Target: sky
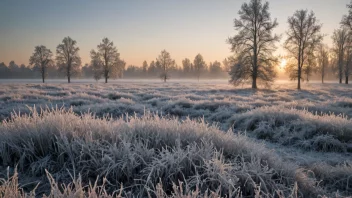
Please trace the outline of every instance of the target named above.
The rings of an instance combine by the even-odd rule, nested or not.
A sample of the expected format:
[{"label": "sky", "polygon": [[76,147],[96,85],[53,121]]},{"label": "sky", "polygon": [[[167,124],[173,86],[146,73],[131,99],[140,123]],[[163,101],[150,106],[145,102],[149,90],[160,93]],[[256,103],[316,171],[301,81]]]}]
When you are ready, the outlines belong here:
[{"label": "sky", "polygon": [[[122,59],[126,61],[127,65],[135,65],[140,66],[145,59],[148,63],[155,59],[163,49],[167,50],[180,66],[184,57],[193,60],[198,53],[202,54],[206,62],[221,61],[232,54],[230,50],[230,45],[225,42],[227,38],[236,34],[232,21],[237,18],[241,5],[250,0],[106,0],[102,1],[84,0],[63,0],[59,1],[41,0],[0,0],[0,62],[9,63],[12,59],[18,64],[27,64],[35,46],[40,45],[45,45],[55,54],[56,47],[64,37],[69,36],[78,42],[83,65],[90,62],[89,52],[97,47],[103,37],[108,37],[116,45]],[[268,0],[270,4],[270,10],[272,18],[277,18],[279,25],[274,32],[282,36],[276,54],[284,55],[282,44],[285,39],[285,32],[288,26],[287,20],[297,9],[306,9],[314,11],[318,20],[323,24],[322,32],[326,35],[323,42],[331,46],[331,36],[334,30],[338,28],[343,15],[348,13],[346,6],[351,0]]]}]

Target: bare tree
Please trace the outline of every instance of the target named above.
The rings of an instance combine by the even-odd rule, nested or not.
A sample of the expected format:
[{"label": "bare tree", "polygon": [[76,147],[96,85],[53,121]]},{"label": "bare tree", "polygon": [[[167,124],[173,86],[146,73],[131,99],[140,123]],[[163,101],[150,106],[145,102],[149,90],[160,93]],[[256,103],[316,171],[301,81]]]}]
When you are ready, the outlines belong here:
[{"label": "bare tree", "polygon": [[337,57],[337,67],[339,82],[341,85],[343,77],[343,73],[345,61],[346,55],[345,57],[346,49],[348,44],[349,36],[348,29],[346,28],[342,28],[335,30],[332,37],[333,43],[333,51],[335,54],[336,59]]},{"label": "bare tree", "polygon": [[235,85],[252,79],[252,88],[257,89],[257,80],[259,79],[267,84],[273,81],[276,76],[276,73],[274,67],[278,60],[271,54],[276,50],[275,43],[279,41],[279,36],[272,34],[273,29],[278,26],[276,19],[272,21],[269,11],[269,3],[267,2],[262,3],[262,0],[250,0],[249,4],[244,3],[238,13],[240,15],[239,19],[234,19],[234,26],[238,34],[227,40],[232,46],[232,51],[236,53],[236,59],[237,63],[233,65],[229,73],[231,76],[230,82]]},{"label": "bare tree", "polygon": [[194,68],[198,81],[199,81],[200,76],[204,69],[205,69],[206,65],[206,64],[204,60],[202,55],[201,54],[197,54],[195,58],[194,59],[193,64]]},{"label": "bare tree", "polygon": [[347,5],[347,7],[349,10],[349,11],[348,15],[344,15],[342,19],[341,24],[342,25],[349,28],[351,31],[352,29],[352,0],[351,3]]},{"label": "bare tree", "polygon": [[50,64],[53,63],[52,57],[53,55],[51,51],[44,46],[42,45],[38,46],[36,46],[32,55],[29,60],[29,64],[32,65],[37,66],[40,68],[40,72],[42,77],[42,81],[44,84],[47,74],[47,69]]},{"label": "bare tree", "polygon": [[105,83],[108,83],[108,79],[111,78],[122,77],[122,75],[125,65],[124,61],[120,60],[120,55],[117,50],[112,41],[111,41],[107,38],[103,38],[101,43],[97,46],[97,51],[93,50],[91,52],[91,60],[97,62],[102,67],[103,75],[105,79]]},{"label": "bare tree", "polygon": [[[348,41],[349,45],[351,44],[352,24],[352,0],[351,3],[347,5],[348,10],[349,8],[348,15],[344,15],[342,19],[341,24],[345,27],[349,29],[349,33],[348,31],[349,36]],[[351,58],[352,58],[351,50],[351,46],[348,46],[346,57],[347,59],[345,65],[344,74],[345,72],[345,83],[348,84],[349,82],[349,75],[351,75],[350,71],[352,70],[351,68],[352,62]],[[342,81],[340,77],[340,84],[341,82]],[[340,70],[339,73],[340,75]]]},{"label": "bare tree", "polygon": [[166,80],[170,78],[169,73],[169,69],[175,66],[175,60],[172,59],[170,55],[170,53],[165,50],[164,49],[158,57],[156,63],[159,63],[161,67],[161,71],[160,78],[164,80],[165,83],[166,81]]},{"label": "bare tree", "polygon": [[78,53],[79,49],[77,46],[77,42],[69,37],[65,37],[62,42],[62,44],[59,44],[56,49],[56,60],[60,70],[64,72],[68,79],[68,83],[70,83],[71,79],[72,76],[78,73],[81,65],[81,59]]},{"label": "bare tree", "polygon": [[352,36],[350,33],[347,39],[347,43],[345,52],[344,56],[345,56],[344,60],[345,58],[344,68],[345,84],[349,84],[349,76],[351,75],[352,67],[351,69],[352,63]]},{"label": "bare tree", "polygon": [[327,68],[329,64],[329,51],[327,46],[322,44],[320,45],[319,46],[317,58],[318,66],[318,71],[320,72],[321,76],[322,83],[324,83],[324,79],[326,75],[327,71]]},{"label": "bare tree", "polygon": [[289,53],[289,57],[293,58],[297,64],[297,68],[291,67],[286,68],[290,75],[291,80],[296,79],[298,80],[298,84],[297,88],[301,90],[301,83],[303,67],[306,65],[309,58],[310,52],[315,50],[318,45],[321,41],[323,37],[320,32],[322,25],[318,23],[318,22],[313,11],[308,14],[308,10],[299,10],[294,13],[294,15],[288,19],[289,29],[287,32],[287,39],[285,42],[284,46]]}]

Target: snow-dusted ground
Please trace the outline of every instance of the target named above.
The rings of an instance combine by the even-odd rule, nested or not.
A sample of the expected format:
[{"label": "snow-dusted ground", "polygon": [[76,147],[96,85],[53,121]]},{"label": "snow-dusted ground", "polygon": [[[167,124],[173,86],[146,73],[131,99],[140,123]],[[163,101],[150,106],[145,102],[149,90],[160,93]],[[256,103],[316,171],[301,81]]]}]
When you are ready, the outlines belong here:
[{"label": "snow-dusted ground", "polygon": [[234,133],[243,133],[278,153],[284,161],[297,164],[303,168],[315,169],[323,175],[328,171],[334,171],[343,174],[351,174],[346,176],[352,179],[352,157],[351,152],[352,132],[352,86],[330,82],[323,84],[318,82],[302,83],[302,90],[296,90],[296,82],[278,81],[272,87],[255,91],[246,86],[235,88],[224,80],[201,80],[200,82],[192,80],[184,81],[172,80],[166,83],[156,80],[122,80],[112,81],[108,84],[98,83],[88,80],[81,80],[68,84],[63,80],[53,80],[43,84],[32,80],[19,82],[2,80],[0,84],[0,119],[4,120],[9,118],[13,112],[30,113],[28,107],[45,108],[49,107],[72,108],[75,113],[80,114],[90,112],[99,117],[108,116],[115,118],[127,115],[135,115],[139,117],[150,112],[166,117],[175,117],[183,121],[188,117],[199,121],[203,120],[211,125],[217,125],[221,130],[226,131],[230,130]]}]

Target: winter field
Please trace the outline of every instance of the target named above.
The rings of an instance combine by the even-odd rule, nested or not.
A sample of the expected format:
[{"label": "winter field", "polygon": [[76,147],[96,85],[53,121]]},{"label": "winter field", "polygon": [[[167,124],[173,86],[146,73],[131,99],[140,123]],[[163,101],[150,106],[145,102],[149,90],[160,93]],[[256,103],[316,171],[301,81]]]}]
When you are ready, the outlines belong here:
[{"label": "winter field", "polygon": [[83,80],[69,84],[59,80],[54,80],[44,84],[34,81],[0,81],[0,179],[0,197],[8,197],[16,192],[18,197],[27,196],[50,195],[54,197],[77,197],[81,196],[124,197],[204,197],[242,197],[347,197],[352,195],[352,113],[352,86],[333,83],[321,84],[317,82],[303,83],[301,91],[296,90],[296,83],[283,81],[275,83],[271,88],[254,91],[246,86],[236,88],[228,84],[226,80],[209,81],[171,81],[167,83],[149,80],[140,81],[128,80],[119,80],[106,84]]}]

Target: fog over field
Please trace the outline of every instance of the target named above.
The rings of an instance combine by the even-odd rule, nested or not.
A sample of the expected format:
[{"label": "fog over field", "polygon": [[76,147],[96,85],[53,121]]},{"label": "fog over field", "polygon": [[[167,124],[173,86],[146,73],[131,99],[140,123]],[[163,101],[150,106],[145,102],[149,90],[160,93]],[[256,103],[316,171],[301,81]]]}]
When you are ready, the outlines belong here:
[{"label": "fog over field", "polygon": [[43,84],[26,81],[15,83],[11,81],[1,81],[0,92],[0,146],[1,150],[0,163],[3,176],[7,175],[5,167],[9,166],[12,175],[16,163],[20,183],[27,183],[24,188],[31,191],[40,180],[36,193],[47,193],[49,183],[45,174],[46,169],[55,182],[63,183],[76,182],[72,190],[79,192],[78,183],[83,181],[82,186],[88,181],[101,183],[106,177],[105,189],[110,193],[116,190],[123,195],[152,193],[161,195],[174,185],[180,185],[185,188],[183,193],[192,191],[199,187],[199,195],[213,191],[219,195],[232,194],[252,195],[259,193],[273,196],[279,192],[286,196],[297,193],[301,196],[332,195],[346,196],[352,194],[352,120],[352,97],[351,86],[333,83],[321,84],[312,82],[304,84],[305,90],[295,90],[295,82],[279,81],[268,89],[252,90],[245,85],[235,89],[225,81],[171,81],[167,83],[149,80],[118,80],[108,84],[92,82],[74,82],[70,84],[54,81]]}]

